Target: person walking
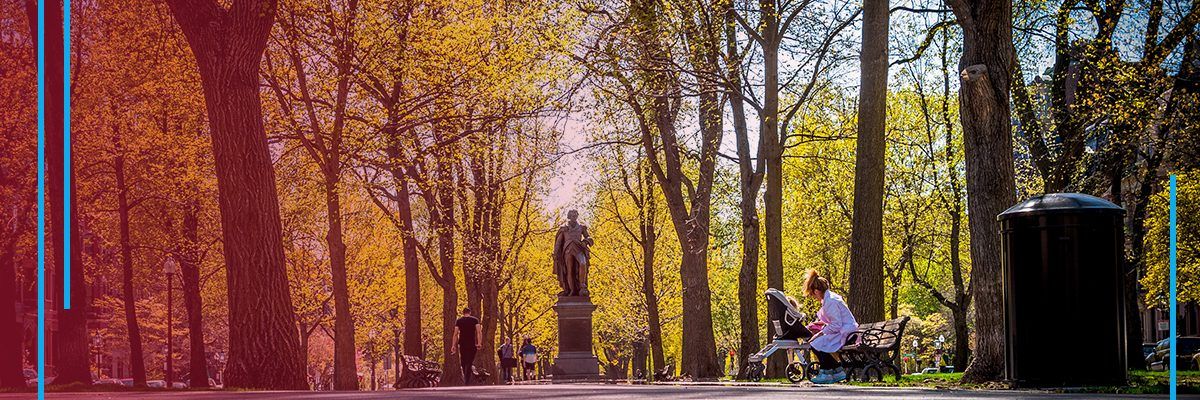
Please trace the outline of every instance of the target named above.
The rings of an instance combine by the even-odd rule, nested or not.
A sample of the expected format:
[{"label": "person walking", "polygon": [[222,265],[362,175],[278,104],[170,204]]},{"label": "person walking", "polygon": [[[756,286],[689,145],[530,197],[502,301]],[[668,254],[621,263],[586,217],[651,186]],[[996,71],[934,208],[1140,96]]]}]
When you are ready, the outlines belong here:
[{"label": "person walking", "polygon": [[532,344],[532,340],[528,337],[524,337],[524,342],[520,350],[521,360],[523,367],[524,380],[533,380],[535,376],[535,365],[538,361],[537,352],[537,348]]},{"label": "person walking", "polygon": [[513,375],[513,370],[517,365],[517,360],[515,356],[515,350],[511,342],[511,339],[506,337],[497,351],[497,354],[501,363],[502,376],[505,383],[512,383],[514,378]]},{"label": "person walking", "polygon": [[472,316],[472,311],[468,306],[462,310],[462,316],[456,322],[453,334],[452,341],[456,346],[451,346],[451,356],[456,353],[455,348],[460,356],[460,363],[465,384],[470,386],[473,382],[473,364],[477,351],[482,348],[482,332],[479,328],[480,322],[476,317]]}]

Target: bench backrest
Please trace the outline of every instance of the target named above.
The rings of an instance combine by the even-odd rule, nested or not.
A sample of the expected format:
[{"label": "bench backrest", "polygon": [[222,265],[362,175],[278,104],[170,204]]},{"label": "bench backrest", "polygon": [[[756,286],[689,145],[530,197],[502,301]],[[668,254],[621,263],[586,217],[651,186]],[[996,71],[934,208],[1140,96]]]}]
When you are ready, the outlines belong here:
[{"label": "bench backrest", "polygon": [[433,371],[440,370],[440,365],[435,362],[425,360],[415,356],[407,355],[403,355],[402,357],[404,369],[411,371],[417,371],[428,370]]},{"label": "bench backrest", "polygon": [[883,321],[864,324],[860,324],[856,334],[859,336],[861,345],[882,349],[889,349],[898,348],[900,344],[900,340],[909,318],[907,315],[899,318]]}]

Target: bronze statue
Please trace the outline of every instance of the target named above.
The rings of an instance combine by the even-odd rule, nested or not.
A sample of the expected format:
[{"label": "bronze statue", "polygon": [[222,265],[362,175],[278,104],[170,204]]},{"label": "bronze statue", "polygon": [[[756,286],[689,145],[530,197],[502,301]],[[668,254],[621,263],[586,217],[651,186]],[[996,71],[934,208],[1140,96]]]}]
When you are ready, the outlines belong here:
[{"label": "bronze statue", "polygon": [[562,291],[558,296],[589,296],[587,281],[590,258],[589,248],[593,243],[586,226],[577,222],[578,214],[577,210],[570,210],[567,215],[568,223],[559,228],[555,239],[554,252],[554,271],[558,278]]}]

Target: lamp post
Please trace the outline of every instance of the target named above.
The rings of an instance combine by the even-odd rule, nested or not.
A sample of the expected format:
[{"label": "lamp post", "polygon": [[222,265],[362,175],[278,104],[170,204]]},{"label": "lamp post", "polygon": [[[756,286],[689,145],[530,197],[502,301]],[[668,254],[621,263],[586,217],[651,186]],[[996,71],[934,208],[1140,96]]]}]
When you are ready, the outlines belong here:
[{"label": "lamp post", "polygon": [[172,292],[173,286],[173,277],[177,272],[177,264],[173,257],[168,255],[163,265],[164,270],[167,280],[167,300],[166,321],[167,329],[166,340],[167,344],[166,365],[166,388],[173,388],[174,377],[173,374],[173,355],[171,314],[173,302]]}]

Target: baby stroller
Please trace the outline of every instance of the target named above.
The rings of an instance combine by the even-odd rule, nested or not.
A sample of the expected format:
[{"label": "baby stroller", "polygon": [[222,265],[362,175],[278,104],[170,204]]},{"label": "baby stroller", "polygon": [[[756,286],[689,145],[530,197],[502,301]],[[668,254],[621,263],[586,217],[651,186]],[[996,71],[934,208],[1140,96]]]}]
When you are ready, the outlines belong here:
[{"label": "baby stroller", "polygon": [[765,375],[765,366],[764,361],[777,350],[784,350],[788,352],[789,363],[785,374],[789,381],[796,383],[816,375],[818,367],[816,362],[811,359],[811,347],[806,340],[812,336],[805,323],[806,314],[800,311],[789,302],[788,298],[782,291],[772,288],[765,292],[768,308],[768,315],[780,317],[770,320],[773,330],[771,334],[772,340],[762,349],[749,357],[746,377],[752,381],[760,381]]}]

